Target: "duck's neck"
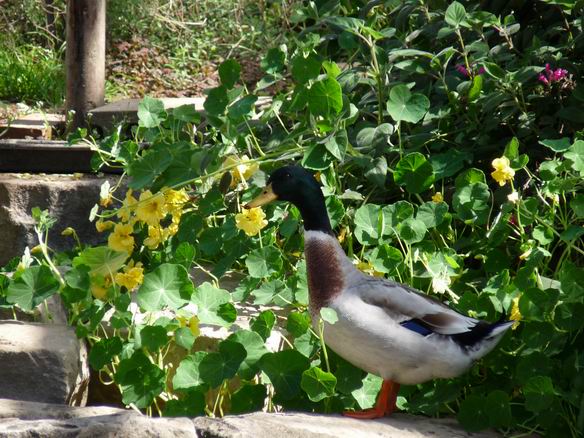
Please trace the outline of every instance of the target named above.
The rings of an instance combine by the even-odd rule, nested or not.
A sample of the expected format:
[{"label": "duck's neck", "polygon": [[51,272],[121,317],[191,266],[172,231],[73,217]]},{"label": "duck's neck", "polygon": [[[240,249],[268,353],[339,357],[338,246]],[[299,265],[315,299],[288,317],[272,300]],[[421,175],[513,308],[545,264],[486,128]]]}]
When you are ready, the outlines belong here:
[{"label": "duck's neck", "polygon": [[334,237],[335,236],[331,226],[324,199],[319,188],[317,196],[307,197],[302,204],[298,205],[297,206],[302,216],[304,224],[304,229],[307,231],[317,231],[322,232]]}]

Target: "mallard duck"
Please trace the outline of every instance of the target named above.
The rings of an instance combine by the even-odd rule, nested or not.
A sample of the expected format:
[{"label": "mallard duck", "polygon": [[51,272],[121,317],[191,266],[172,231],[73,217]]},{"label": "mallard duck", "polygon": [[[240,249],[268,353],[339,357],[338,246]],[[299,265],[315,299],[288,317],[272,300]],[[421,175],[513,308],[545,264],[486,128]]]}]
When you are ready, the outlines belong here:
[{"label": "mallard duck", "polygon": [[339,320],[333,324],[325,323],[324,332],[326,344],[339,355],[359,368],[384,379],[375,407],[367,410],[344,412],[349,416],[357,418],[376,418],[393,413],[400,384],[419,384],[435,378],[453,378],[468,370],[474,362],[491,351],[512,325],[513,321],[485,322],[461,314],[442,303],[408,286],[389,280],[366,275],[357,269],[344,252],[332,229],[320,186],[310,172],[300,166],[284,166],[273,172],[261,194],[247,205],[257,207],[275,200],[289,201],[299,209],[304,223],[304,241],[309,293],[309,307],[314,325],[318,320],[321,307],[329,307],[336,311]]}]

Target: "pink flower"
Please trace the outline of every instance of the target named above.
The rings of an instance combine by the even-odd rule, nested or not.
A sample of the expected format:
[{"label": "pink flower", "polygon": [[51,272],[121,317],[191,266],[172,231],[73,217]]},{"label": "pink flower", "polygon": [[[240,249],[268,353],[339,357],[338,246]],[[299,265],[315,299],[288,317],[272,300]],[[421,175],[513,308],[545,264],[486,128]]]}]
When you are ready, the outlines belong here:
[{"label": "pink flower", "polygon": [[469,73],[467,69],[461,64],[460,64],[456,66],[456,70],[464,76],[467,77],[469,77]]},{"label": "pink flower", "polygon": [[[458,64],[455,68],[458,72],[467,78],[471,76],[468,69],[462,64]],[[484,67],[480,66],[477,70],[474,65],[471,65],[471,69],[474,73],[474,75],[480,75],[484,73],[485,71]]]},{"label": "pink flower", "polygon": [[569,72],[566,69],[558,68],[554,70],[551,67],[549,63],[546,63],[544,72],[539,73],[538,80],[546,85],[550,85],[554,82],[558,82],[566,78]]}]

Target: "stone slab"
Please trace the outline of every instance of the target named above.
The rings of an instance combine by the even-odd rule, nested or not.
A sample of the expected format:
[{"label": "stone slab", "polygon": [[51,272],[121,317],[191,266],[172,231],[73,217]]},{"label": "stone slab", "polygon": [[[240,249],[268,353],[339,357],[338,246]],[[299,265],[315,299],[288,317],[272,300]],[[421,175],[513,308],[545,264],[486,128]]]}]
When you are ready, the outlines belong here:
[{"label": "stone slab", "polygon": [[24,323],[17,321],[0,321],[0,362],[2,366],[0,374],[0,397],[9,399],[83,406],[87,399],[87,387],[89,379],[89,369],[87,361],[87,351],[83,342],[77,339],[74,329],[65,325]]},{"label": "stone slab", "polygon": [[184,418],[148,418],[136,412],[102,407],[73,408],[61,406],[0,399],[0,438],[56,437],[123,437],[128,436],[151,437],[260,438],[366,438],[373,437],[402,438],[499,438],[500,434],[490,431],[470,434],[462,430],[453,419],[435,419],[395,413],[392,417],[376,420],[357,420],[335,415],[322,415],[299,413],[257,413],[235,416],[228,416],[221,419],[202,417],[192,419]]},{"label": "stone slab", "polygon": [[3,139],[14,139],[37,138],[48,140],[52,139],[53,128],[60,124],[65,124],[65,115],[56,114],[33,113],[20,117],[16,120],[11,121],[10,123],[6,122],[0,123],[0,132],[4,132]]},{"label": "stone slab", "polygon": [[90,223],[88,219],[91,209],[99,200],[100,187],[107,178],[113,186],[116,181],[115,177],[100,177],[92,175],[38,175],[6,173],[0,173],[0,266],[5,264],[13,257],[22,255],[25,247],[31,248],[39,244],[34,229],[34,221],[31,214],[33,206],[49,210],[50,215],[58,220],[49,233],[49,246],[56,251],[70,249],[75,243],[71,236],[62,236],[61,232],[67,227],[73,227],[77,232],[82,242],[93,245],[102,244],[107,237],[96,232],[94,223]]}]

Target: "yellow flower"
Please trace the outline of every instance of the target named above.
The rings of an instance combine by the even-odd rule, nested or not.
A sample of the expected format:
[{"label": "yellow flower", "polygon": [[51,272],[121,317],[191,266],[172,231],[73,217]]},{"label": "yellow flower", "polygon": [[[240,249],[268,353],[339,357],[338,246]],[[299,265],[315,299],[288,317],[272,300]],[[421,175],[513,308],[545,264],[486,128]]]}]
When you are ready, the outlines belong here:
[{"label": "yellow flower", "polygon": [[439,203],[443,202],[443,194],[440,192],[436,192],[432,197],[432,201],[435,203]]},{"label": "yellow flower", "polygon": [[165,236],[160,226],[148,226],[148,237],[144,241],[144,245],[148,247],[149,249],[154,250],[159,246],[161,242],[165,240]]},{"label": "yellow flower", "polygon": [[66,227],[61,233],[62,236],[68,236],[73,235],[75,234],[75,230],[71,227]]},{"label": "yellow flower", "polygon": [[199,321],[198,317],[194,316],[187,320],[187,318],[182,316],[178,316],[177,318],[179,322],[180,327],[186,327],[188,326],[191,332],[195,337],[199,335],[200,334]]},{"label": "yellow flower", "polygon": [[103,207],[107,207],[112,204],[112,197],[111,193],[107,193],[109,194],[104,198],[100,198],[99,204]]},{"label": "yellow flower", "polygon": [[510,162],[508,158],[503,156],[492,161],[492,165],[495,170],[490,175],[498,182],[500,186],[504,186],[508,182],[512,182],[515,172],[510,166]]},{"label": "yellow flower", "polygon": [[230,156],[225,159],[223,163],[222,167],[226,167],[236,165],[236,167],[229,170],[232,176],[231,188],[235,187],[239,183],[241,182],[245,184],[246,180],[250,178],[259,168],[259,165],[256,163],[249,163],[249,159],[246,155],[242,155],[241,159],[236,156]]},{"label": "yellow flower", "polygon": [[383,277],[384,274],[378,271],[376,271],[372,263],[370,262],[362,261],[358,261],[356,264],[357,269],[358,269],[365,273],[372,275],[376,277]]},{"label": "yellow flower", "polygon": [[262,207],[256,207],[249,209],[243,209],[242,213],[236,214],[235,219],[237,228],[242,230],[249,236],[254,236],[258,234],[260,230],[264,228],[268,223],[265,219],[265,214],[261,208]]},{"label": "yellow flower", "polygon": [[104,301],[107,299],[108,294],[108,290],[111,285],[111,278],[107,277],[96,276],[91,278],[90,290],[94,298]]},{"label": "yellow flower", "polygon": [[173,236],[177,233],[179,229],[179,225],[173,221],[164,231],[163,229],[163,234],[167,237]]},{"label": "yellow flower", "polygon": [[96,230],[101,233],[101,232],[112,229],[115,225],[116,224],[112,221],[107,221],[97,220],[95,226],[96,226]]},{"label": "yellow flower", "polygon": [[184,189],[179,190],[167,189],[163,189],[167,210],[174,215],[174,213],[178,212],[182,212],[183,206],[189,201],[189,197]]},{"label": "yellow flower", "polygon": [[35,255],[42,254],[42,249],[40,245],[35,245],[30,251],[30,253]]},{"label": "yellow flower", "polygon": [[512,330],[514,330],[518,327],[521,320],[522,320],[522,316],[519,309],[519,304],[520,296],[517,297],[512,300],[513,303],[511,313],[509,319],[515,321],[513,325],[512,326]]},{"label": "yellow flower", "polygon": [[161,192],[154,195],[148,190],[142,192],[139,199],[140,203],[136,207],[136,214],[137,218],[151,226],[157,226],[162,219],[166,216],[167,212],[164,195]]},{"label": "yellow flower", "polygon": [[133,259],[128,265],[124,267],[124,272],[118,272],[115,276],[115,281],[118,285],[126,287],[128,291],[132,290],[142,283],[144,278],[142,265],[140,261],[134,265]]},{"label": "yellow flower", "polygon": [[109,235],[108,240],[108,246],[112,249],[116,251],[127,252],[125,253],[131,254],[133,250],[134,244],[134,237],[131,235],[133,230],[133,226],[129,224],[116,224],[113,232]]},{"label": "yellow flower", "polygon": [[132,214],[135,209],[135,205],[138,201],[132,194],[132,190],[130,189],[126,192],[126,196],[122,204],[122,206],[118,211],[117,216],[124,222],[129,222]]}]

